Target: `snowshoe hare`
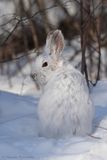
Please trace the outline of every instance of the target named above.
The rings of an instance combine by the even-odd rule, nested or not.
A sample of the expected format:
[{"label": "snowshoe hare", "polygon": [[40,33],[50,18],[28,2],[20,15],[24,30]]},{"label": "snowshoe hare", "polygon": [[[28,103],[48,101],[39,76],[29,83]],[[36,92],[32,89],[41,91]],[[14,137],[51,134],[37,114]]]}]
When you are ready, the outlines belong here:
[{"label": "snowshoe hare", "polygon": [[94,108],[91,101],[88,88],[84,77],[81,73],[70,64],[66,64],[61,56],[64,46],[64,39],[62,34],[60,30],[56,30],[54,31],[49,33],[47,37],[45,49],[43,54],[38,56],[36,59],[35,69],[34,76],[35,80],[43,90],[38,106],[38,116],[40,123],[40,135],[45,137],[56,138],[72,137],[74,135],[80,136],[84,136],[91,133],[92,131],[92,123],[94,112]]}]

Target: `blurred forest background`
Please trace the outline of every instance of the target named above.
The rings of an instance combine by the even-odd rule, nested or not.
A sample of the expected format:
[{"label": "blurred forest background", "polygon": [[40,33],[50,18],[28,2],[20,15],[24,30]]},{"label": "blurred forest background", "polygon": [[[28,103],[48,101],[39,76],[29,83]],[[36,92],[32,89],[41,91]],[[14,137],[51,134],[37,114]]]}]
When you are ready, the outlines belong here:
[{"label": "blurred forest background", "polygon": [[[26,59],[26,63],[31,63],[32,59],[31,56],[33,48],[35,53],[39,54],[44,47],[47,33],[51,30],[60,29],[64,35],[66,42],[66,47],[65,49],[69,48],[69,60],[71,64],[76,61],[75,65],[86,77],[88,83],[88,79],[95,85],[99,79],[107,78],[107,0],[0,0],[0,74],[2,75],[5,73],[9,79],[11,76],[15,76],[16,73],[11,75],[11,68],[8,62],[15,61],[16,65],[18,71],[21,72],[23,65],[19,62],[24,56]],[[7,67],[4,66],[7,65]]]}]

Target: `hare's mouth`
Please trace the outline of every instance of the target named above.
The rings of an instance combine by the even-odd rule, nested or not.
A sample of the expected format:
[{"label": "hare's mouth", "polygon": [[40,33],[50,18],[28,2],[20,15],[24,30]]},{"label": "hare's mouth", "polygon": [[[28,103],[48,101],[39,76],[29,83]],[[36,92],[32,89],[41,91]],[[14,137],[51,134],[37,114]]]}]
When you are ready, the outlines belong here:
[{"label": "hare's mouth", "polygon": [[41,87],[41,89],[47,84],[46,77],[47,76],[43,75],[42,76],[35,74],[37,73],[33,73],[31,74],[30,75],[30,76],[33,81],[38,89],[40,89]]},{"label": "hare's mouth", "polygon": [[36,73],[34,73],[30,74],[30,76],[31,78],[35,84],[38,90],[39,88],[40,90],[40,86],[38,84],[36,79],[37,75]]}]

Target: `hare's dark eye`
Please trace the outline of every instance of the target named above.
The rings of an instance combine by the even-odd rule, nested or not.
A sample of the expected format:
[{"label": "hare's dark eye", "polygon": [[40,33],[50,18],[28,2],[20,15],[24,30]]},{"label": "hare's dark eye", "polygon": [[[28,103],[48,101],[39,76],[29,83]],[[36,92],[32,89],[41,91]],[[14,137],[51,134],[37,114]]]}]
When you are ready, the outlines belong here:
[{"label": "hare's dark eye", "polygon": [[42,67],[47,67],[48,65],[47,61],[46,63],[45,61],[42,65]]},{"label": "hare's dark eye", "polygon": [[51,53],[50,51],[49,55],[53,54]]}]

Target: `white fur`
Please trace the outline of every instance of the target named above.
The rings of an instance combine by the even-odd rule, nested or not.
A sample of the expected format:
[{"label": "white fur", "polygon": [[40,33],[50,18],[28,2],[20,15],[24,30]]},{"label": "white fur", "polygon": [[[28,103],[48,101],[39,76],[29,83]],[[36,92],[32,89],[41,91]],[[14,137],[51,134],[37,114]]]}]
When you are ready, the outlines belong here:
[{"label": "white fur", "polygon": [[[58,54],[56,60],[52,54],[52,56],[46,53],[46,47],[45,50],[45,54],[38,57],[36,61],[36,67],[35,69],[36,77],[35,79],[42,88],[43,90],[38,106],[38,115],[40,123],[40,135],[42,136],[54,138],[70,137],[74,135],[81,136],[83,136],[91,133],[92,131],[92,124],[94,113],[94,108],[91,101],[87,85],[84,77],[79,71],[74,68],[69,64],[64,64],[59,55],[61,54]],[[59,37],[58,41],[61,40],[56,48],[61,46],[62,45],[62,33],[58,30],[52,33],[55,35],[57,31]],[[42,64],[46,61],[48,62],[48,66],[46,67],[42,67]],[[57,39],[54,39],[54,44],[56,40]],[[49,53],[49,49],[48,47],[48,51]],[[61,45],[60,44],[61,41]]]}]

